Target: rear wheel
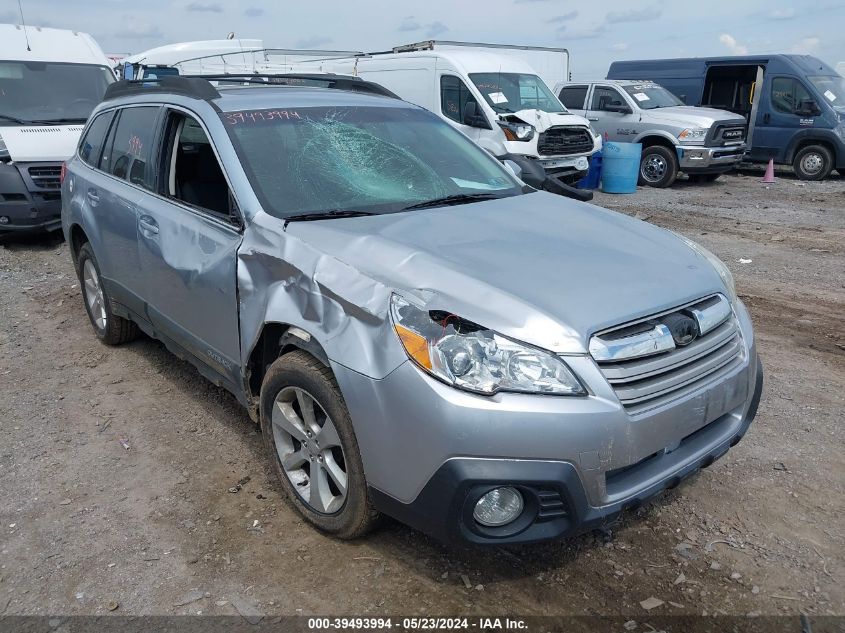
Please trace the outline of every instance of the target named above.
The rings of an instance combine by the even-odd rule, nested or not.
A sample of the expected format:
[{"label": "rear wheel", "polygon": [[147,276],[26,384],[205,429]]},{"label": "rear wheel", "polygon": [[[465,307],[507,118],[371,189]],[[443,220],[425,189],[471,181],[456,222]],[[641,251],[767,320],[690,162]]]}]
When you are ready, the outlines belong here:
[{"label": "rear wheel", "polygon": [[131,341],[138,336],[138,329],[136,324],[115,314],[112,310],[111,298],[103,285],[99,267],[90,244],[85,242],[80,249],[77,259],[78,274],[82,289],[82,295],[87,314],[97,337],[104,343],[110,345],[116,345]]},{"label": "rear wheel", "polygon": [[658,145],[653,145],[643,149],[640,166],[639,179],[639,184],[660,188],[670,187],[676,179],[679,167],[677,157],[674,151],[666,147]]},{"label": "rear wheel", "polygon": [[349,414],[331,370],[304,351],[294,351],[279,358],[269,368],[262,384],[260,399],[261,425],[266,448],[286,495],[301,514],[319,529],[343,539],[357,538],[370,530],[379,517],[370,500],[359,450]]},{"label": "rear wheel", "polygon": [[825,147],[821,145],[809,145],[800,149],[795,155],[792,166],[795,173],[799,179],[815,181],[824,179],[831,171],[833,167],[833,158],[831,152]]}]

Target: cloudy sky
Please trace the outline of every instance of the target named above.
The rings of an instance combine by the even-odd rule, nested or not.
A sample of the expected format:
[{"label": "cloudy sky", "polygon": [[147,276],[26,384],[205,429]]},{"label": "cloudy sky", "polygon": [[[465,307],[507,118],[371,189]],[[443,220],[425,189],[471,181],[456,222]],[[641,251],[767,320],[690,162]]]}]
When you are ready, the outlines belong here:
[{"label": "cloudy sky", "polygon": [[[313,48],[372,51],[431,38],[487,42],[561,46],[570,49],[573,78],[604,77],[611,60],[645,58],[781,52],[811,53],[833,65],[845,59],[845,0],[819,0],[813,3],[795,0],[708,0],[704,2],[662,2],[655,0],[613,0],[592,3],[561,0],[403,0],[381,1],[324,0],[319,2],[192,0],[21,0],[28,24],[83,30],[92,33],[107,53],[136,53],[162,44],[199,39],[223,38],[232,30],[238,37],[263,39],[268,48]],[[0,0],[0,22],[20,23],[16,0]]]}]

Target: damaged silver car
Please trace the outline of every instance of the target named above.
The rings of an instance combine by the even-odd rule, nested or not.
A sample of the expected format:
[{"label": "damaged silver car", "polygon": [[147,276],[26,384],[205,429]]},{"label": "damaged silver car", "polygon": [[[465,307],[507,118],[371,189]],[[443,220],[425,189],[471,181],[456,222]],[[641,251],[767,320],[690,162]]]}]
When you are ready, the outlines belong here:
[{"label": "damaged silver car", "polygon": [[77,154],[67,163],[63,184],[63,226],[82,285],[84,304],[97,337],[107,344],[124,343],[143,331],[235,395],[261,425],[266,446],[286,495],[305,517],[323,531],[345,539],[362,535],[385,513],[448,542],[513,543],[559,538],[607,523],[716,460],[744,436],[756,413],[763,381],[751,323],[726,266],[694,242],[636,219],[534,189],[438,117],[406,102],[328,81],[327,87],[214,85],[203,79],[172,77],[155,82],[114,84],[86,126]]}]

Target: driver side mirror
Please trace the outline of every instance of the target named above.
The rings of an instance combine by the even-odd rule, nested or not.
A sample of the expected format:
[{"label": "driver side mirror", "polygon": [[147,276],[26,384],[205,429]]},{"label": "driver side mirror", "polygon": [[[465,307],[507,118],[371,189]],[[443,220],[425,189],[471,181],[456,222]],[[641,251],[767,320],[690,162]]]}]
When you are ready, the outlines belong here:
[{"label": "driver side mirror", "polygon": [[489,129],[489,126],[483,114],[479,110],[478,104],[474,101],[469,101],[465,104],[462,122],[463,124],[468,126]]},{"label": "driver side mirror", "polygon": [[626,105],[618,103],[605,103],[603,109],[604,110],[610,112],[614,112],[624,114],[629,114],[633,112],[630,107]]},{"label": "driver side mirror", "polygon": [[818,116],[822,113],[816,101],[811,99],[806,99],[800,101],[795,113],[801,116]]}]

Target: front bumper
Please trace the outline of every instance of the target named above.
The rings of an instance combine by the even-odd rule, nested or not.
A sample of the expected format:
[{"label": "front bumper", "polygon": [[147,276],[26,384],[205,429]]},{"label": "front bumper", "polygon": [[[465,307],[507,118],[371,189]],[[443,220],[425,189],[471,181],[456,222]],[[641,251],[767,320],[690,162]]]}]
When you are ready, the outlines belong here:
[{"label": "front bumper", "polygon": [[[484,543],[527,542],[567,536],[610,520],[625,509],[634,507],[718,458],[744,435],[756,413],[762,381],[751,324],[746,309],[738,302],[734,307],[745,350],[742,362],[718,379],[645,412],[632,414],[625,409],[591,357],[567,356],[565,360],[591,391],[587,397],[563,397],[500,393],[488,398],[458,390],[433,379],[407,361],[382,380],[374,380],[333,363],[333,368],[353,421],[365,472],[374,502],[384,512],[439,538]],[[482,493],[499,485],[515,485],[524,491],[530,520],[515,531],[481,529],[471,519],[472,507]]]},{"label": "front bumper", "polygon": [[706,173],[721,173],[732,170],[742,159],[746,151],[746,143],[737,145],[714,147],[691,145],[676,146],[680,170],[689,173],[697,174]]},{"label": "front bumper", "polygon": [[25,233],[57,230],[61,228],[61,198],[57,183],[42,180],[36,181],[30,174],[30,170],[60,168],[60,164],[48,163],[0,163],[0,233]]}]

